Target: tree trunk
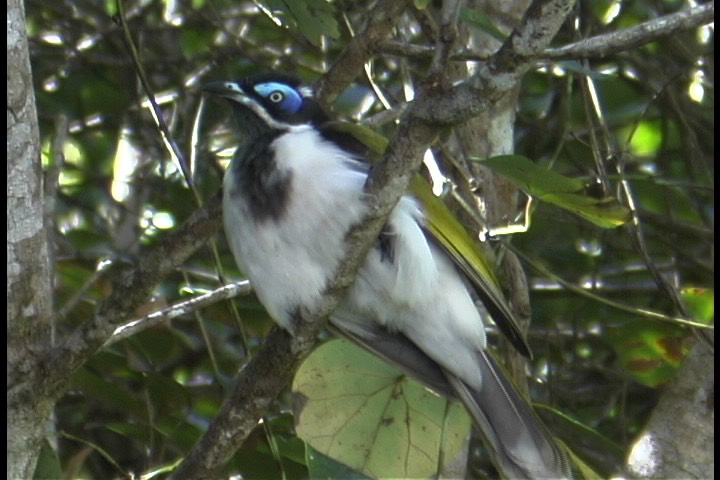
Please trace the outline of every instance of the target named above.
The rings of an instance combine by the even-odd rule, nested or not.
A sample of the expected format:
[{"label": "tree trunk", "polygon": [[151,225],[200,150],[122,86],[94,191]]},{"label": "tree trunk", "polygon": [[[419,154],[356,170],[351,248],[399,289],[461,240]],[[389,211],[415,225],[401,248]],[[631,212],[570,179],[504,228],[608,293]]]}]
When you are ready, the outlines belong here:
[{"label": "tree trunk", "polygon": [[35,375],[24,375],[37,368],[33,358],[51,345],[52,290],[50,249],[44,221],[42,175],[39,151],[39,135],[25,24],[24,9],[21,0],[9,0],[7,18],[8,103],[7,108],[7,163],[8,167],[7,200],[8,229],[7,259],[8,393],[7,402],[8,426],[7,479],[32,479],[45,431],[52,413],[54,399],[37,394],[40,389],[22,384],[24,378],[39,378]]},{"label": "tree trunk", "polygon": [[[713,347],[703,342],[698,342],[694,346],[674,380],[666,386],[663,396],[654,411],[645,429],[637,437],[627,461],[627,469],[637,478],[671,478],[704,479],[714,477],[714,362]],[[711,341],[714,346],[714,335],[710,335]]]}]

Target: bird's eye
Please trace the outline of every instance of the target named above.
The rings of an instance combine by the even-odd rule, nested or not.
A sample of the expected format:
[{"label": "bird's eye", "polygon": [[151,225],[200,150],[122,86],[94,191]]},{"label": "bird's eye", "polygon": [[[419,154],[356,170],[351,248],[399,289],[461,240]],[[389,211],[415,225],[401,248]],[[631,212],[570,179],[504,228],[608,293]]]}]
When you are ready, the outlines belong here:
[{"label": "bird's eye", "polygon": [[275,82],[265,82],[254,85],[253,88],[258,95],[265,101],[269,102],[277,111],[287,115],[297,114],[302,108],[303,104],[303,98],[298,90],[286,84]]}]

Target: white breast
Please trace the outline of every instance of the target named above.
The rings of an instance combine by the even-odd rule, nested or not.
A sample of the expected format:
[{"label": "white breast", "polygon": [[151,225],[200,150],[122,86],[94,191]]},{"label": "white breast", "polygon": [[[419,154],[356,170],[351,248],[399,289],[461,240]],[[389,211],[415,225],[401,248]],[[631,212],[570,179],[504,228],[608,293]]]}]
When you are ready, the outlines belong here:
[{"label": "white breast", "polygon": [[230,196],[230,175],[226,175],[224,211],[225,227],[233,253],[252,283],[259,298],[278,323],[286,328],[291,326],[290,315],[298,305],[311,305],[324,288],[328,277],[334,272],[343,254],[343,240],[350,227],[360,221],[366,209],[361,198],[366,175],[349,167],[354,160],[337,147],[323,139],[317,131],[309,129],[285,133],[271,144],[276,156],[277,168],[292,175],[289,207],[278,221],[270,219],[258,223],[254,220],[241,196]]}]

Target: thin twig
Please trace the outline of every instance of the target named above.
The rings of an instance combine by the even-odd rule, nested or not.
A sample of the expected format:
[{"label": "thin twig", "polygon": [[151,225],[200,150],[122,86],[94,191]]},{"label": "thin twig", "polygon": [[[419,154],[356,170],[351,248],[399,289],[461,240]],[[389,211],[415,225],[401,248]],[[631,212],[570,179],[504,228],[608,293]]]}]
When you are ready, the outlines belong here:
[{"label": "thin twig", "polygon": [[[653,19],[623,30],[619,30],[591,37],[557,48],[549,48],[537,56],[537,63],[544,63],[548,61],[567,60],[586,58],[601,58],[610,54],[633,49],[679,32],[702,26],[711,23],[714,18],[714,2],[690,8],[678,12]],[[425,59],[432,58],[435,53],[435,46],[411,44],[394,40],[388,40],[379,45],[378,53],[409,58]],[[464,49],[451,54],[448,60],[461,62],[470,61],[485,62],[492,56],[470,50]]]},{"label": "thin twig", "polygon": [[568,290],[574,293],[619,310],[655,320],[688,326],[698,328],[705,330],[714,330],[714,326],[696,322],[687,318],[667,315],[654,311],[625,305],[600,296],[593,293],[584,288],[567,281],[546,268],[539,262],[535,262],[506,240],[500,239],[503,245],[511,250],[531,267],[543,275],[546,276],[564,287]]},{"label": "thin twig", "polygon": [[116,328],[112,336],[106,341],[104,346],[109,346],[134,335],[141,331],[177,317],[189,314],[193,312],[213,304],[239,296],[248,294],[252,289],[248,280],[240,281],[224,285],[210,292],[175,304],[171,306],[151,313],[145,316],[127,323]]},{"label": "thin twig", "polygon": [[187,184],[193,193],[197,202],[198,207],[202,205],[201,199],[198,193],[194,187],[190,170],[166,123],[162,112],[155,98],[153,91],[149,82],[127,23],[123,4],[123,0],[116,0],[116,4],[118,9],[118,19],[123,32],[123,38],[131,56],[134,66],[146,95],[151,106],[151,112],[165,144],[170,154],[180,168]]},{"label": "thin twig", "polygon": [[541,58],[549,60],[554,60],[603,57],[620,51],[633,49],[681,31],[699,27],[714,22],[714,1],[710,3],[690,8],[671,14],[647,21],[629,28],[589,38],[558,48],[546,49]]}]

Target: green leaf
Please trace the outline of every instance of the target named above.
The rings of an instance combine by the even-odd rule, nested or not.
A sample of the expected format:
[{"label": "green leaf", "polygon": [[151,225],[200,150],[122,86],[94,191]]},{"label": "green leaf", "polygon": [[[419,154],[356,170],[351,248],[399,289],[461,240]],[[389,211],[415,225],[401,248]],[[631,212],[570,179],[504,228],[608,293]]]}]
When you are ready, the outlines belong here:
[{"label": "green leaf", "polygon": [[180,47],[184,56],[189,59],[192,59],[193,57],[209,53],[211,51],[212,39],[212,33],[202,29],[191,29],[186,27],[182,30]]},{"label": "green leaf", "polygon": [[607,337],[616,352],[620,364],[637,382],[651,387],[655,387],[671,380],[690,349],[686,341],[687,332],[683,329],[676,326],[662,323],[632,320],[622,324],[617,324],[607,331]]},{"label": "green leaf", "polygon": [[[607,438],[595,428],[581,422],[576,418],[567,415],[558,409],[543,404],[534,404],[535,411],[547,425],[553,425],[553,432],[560,433],[562,438],[571,439],[582,439],[583,447],[580,451],[586,452],[591,450],[594,454],[594,458],[587,458],[591,461],[601,457],[607,461],[594,467],[606,468],[610,465],[621,464],[625,455],[623,447]],[[603,470],[597,472],[583,460],[570,448],[556,436],[557,441],[569,457],[571,465],[582,474],[578,477],[586,480],[608,478],[615,472]]]},{"label": "green leaf", "polygon": [[473,25],[479,28],[501,42],[503,42],[507,39],[507,35],[505,34],[497,28],[490,17],[483,11],[479,9],[462,8],[460,12],[460,19]]},{"label": "green leaf", "polygon": [[620,204],[614,197],[606,197],[598,198],[587,193],[588,186],[582,180],[570,178],[540,167],[525,157],[518,155],[502,155],[478,161],[507,178],[527,194],[539,200],[548,202],[573,213],[603,228],[615,228],[629,221],[631,217],[630,209]]},{"label": "green leaf", "polygon": [[463,408],[433,393],[384,362],[345,340],[332,340],[314,351],[301,366],[294,379],[293,388],[297,398],[295,415],[297,434],[316,450],[364,474],[374,477],[428,477],[440,470],[440,461],[453,461],[461,451],[470,426],[469,418]]},{"label": "green leaf", "polygon": [[691,287],[686,287],[681,290],[681,296],[692,315],[694,320],[710,325],[714,322],[714,289]]},{"label": "green leaf", "polygon": [[33,480],[39,480],[59,478],[63,478],[63,472],[57,454],[47,439],[44,439],[42,443],[39,456],[33,476]]},{"label": "green leaf", "polygon": [[598,199],[588,195],[583,192],[577,193],[560,193],[552,194],[548,193],[539,199],[560,207],[571,212],[584,219],[602,228],[615,228],[628,222],[631,218],[631,213],[629,209],[621,204],[613,197],[605,197]]},{"label": "green leaf", "polygon": [[176,354],[179,348],[177,344],[177,338],[172,330],[170,330],[164,326],[158,326],[160,327],[150,328],[143,331],[139,334],[132,337],[130,341],[144,356],[146,361],[155,364],[161,364],[171,359],[173,354]]},{"label": "green leaf", "polygon": [[579,457],[571,450],[566,448],[565,449],[569,456],[570,462],[573,466],[575,468],[579,471],[581,475],[579,478],[586,480],[600,480],[606,477],[600,475],[590,466]]},{"label": "green leaf", "polygon": [[321,37],[325,35],[335,39],[339,38],[340,34],[337,21],[334,16],[335,12],[334,6],[326,0],[285,0],[283,2],[294,19],[297,28],[303,36],[315,46],[320,48],[321,44]]},{"label": "green leaf", "polygon": [[662,145],[663,137],[662,125],[660,121],[642,121],[635,126],[627,127],[624,132],[626,136],[631,135],[629,143],[631,152],[635,155],[641,157],[650,157],[656,155]]},{"label": "green leaf", "polygon": [[332,479],[355,480],[370,480],[370,477],[350,468],[344,464],[336,461],[306,444],[306,461],[310,478],[315,479]]},{"label": "green leaf", "polygon": [[144,404],[124,389],[119,387],[112,382],[92,373],[88,368],[80,368],[74,375],[72,379],[72,383],[74,387],[80,389],[85,394],[102,402],[106,405],[111,406],[119,411],[126,412],[137,418],[147,419],[147,409]]}]

